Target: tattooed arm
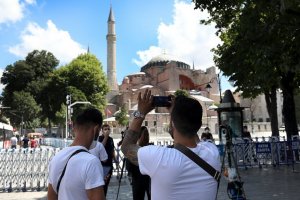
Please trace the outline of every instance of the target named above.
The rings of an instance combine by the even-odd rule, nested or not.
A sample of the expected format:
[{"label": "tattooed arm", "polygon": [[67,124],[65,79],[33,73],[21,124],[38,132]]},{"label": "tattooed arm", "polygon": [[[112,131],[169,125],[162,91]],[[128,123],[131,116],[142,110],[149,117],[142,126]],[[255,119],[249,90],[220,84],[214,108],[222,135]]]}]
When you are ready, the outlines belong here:
[{"label": "tattooed arm", "polygon": [[125,133],[125,136],[122,144],[121,149],[127,159],[129,159],[130,162],[136,165],[138,165],[138,162],[137,153],[140,146],[137,145],[137,141],[139,138],[140,133],[139,135],[140,130],[143,120],[143,118],[136,118],[138,119],[133,119],[133,120],[129,128]]},{"label": "tattooed arm", "polygon": [[[129,160],[131,162],[136,165],[138,165],[138,160],[137,153],[139,148],[141,148],[137,145],[137,141],[139,138],[141,126],[143,122],[144,118],[134,118],[131,123],[128,130],[125,132],[125,136],[122,144],[121,149],[124,154]],[[150,90],[146,90],[143,96],[143,98],[140,92],[138,98],[138,109],[141,113],[145,115],[150,112],[153,108],[152,103],[153,98]]]}]

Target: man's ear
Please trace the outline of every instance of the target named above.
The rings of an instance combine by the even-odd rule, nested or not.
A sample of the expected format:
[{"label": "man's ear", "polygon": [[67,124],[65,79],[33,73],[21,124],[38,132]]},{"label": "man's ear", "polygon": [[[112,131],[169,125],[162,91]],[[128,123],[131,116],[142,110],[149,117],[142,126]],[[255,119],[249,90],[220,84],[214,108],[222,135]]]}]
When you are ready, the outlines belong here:
[{"label": "man's ear", "polygon": [[100,127],[101,129],[100,125],[96,125],[95,127],[94,125],[94,134],[96,132],[100,132]]}]

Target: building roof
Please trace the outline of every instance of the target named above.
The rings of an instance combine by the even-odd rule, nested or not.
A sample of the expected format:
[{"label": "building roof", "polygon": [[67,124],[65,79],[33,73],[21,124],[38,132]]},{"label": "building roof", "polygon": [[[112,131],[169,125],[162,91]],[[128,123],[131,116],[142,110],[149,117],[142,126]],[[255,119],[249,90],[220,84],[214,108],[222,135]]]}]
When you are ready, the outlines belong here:
[{"label": "building roof", "polygon": [[161,54],[152,58],[147,64],[142,67],[141,71],[142,71],[151,67],[156,66],[162,67],[166,66],[169,62],[176,62],[177,66],[181,68],[188,69],[190,69],[190,66],[184,62],[174,56],[164,53],[162,54]]},{"label": "building roof", "polygon": [[163,53],[165,54],[161,54],[152,58],[148,63],[160,62],[165,61],[180,61],[179,59],[174,56],[167,54]]},{"label": "building roof", "polygon": [[140,89],[153,88],[155,86],[149,85],[142,85],[144,86],[140,87]]},{"label": "building roof", "polygon": [[113,121],[116,121],[115,118],[116,117],[110,117],[103,120],[105,122]]},{"label": "building roof", "polygon": [[213,103],[214,101],[213,100],[208,98],[201,95],[192,95],[190,96],[198,100],[199,101],[204,102],[208,102]]},{"label": "building roof", "polygon": [[132,76],[141,75],[145,75],[145,73],[143,72],[138,72],[136,73],[135,73],[127,75],[127,77],[128,79],[128,76]]}]

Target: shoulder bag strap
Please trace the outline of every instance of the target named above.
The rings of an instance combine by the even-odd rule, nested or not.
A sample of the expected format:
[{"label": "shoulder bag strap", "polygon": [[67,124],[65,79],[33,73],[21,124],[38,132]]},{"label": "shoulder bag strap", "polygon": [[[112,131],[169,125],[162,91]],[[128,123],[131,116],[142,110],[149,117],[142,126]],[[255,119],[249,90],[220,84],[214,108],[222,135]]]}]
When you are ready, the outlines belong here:
[{"label": "shoulder bag strap", "polygon": [[65,173],[67,165],[70,159],[75,155],[81,152],[85,152],[89,153],[87,150],[83,149],[78,149],[80,150],[77,150],[69,157],[63,170],[62,173],[59,178],[56,189],[57,190],[57,194],[58,194],[61,181]]},{"label": "shoulder bag strap", "polygon": [[209,174],[218,182],[220,181],[221,173],[213,168],[212,166],[205,161],[192,151],[186,147],[180,144],[176,143],[173,147],[181,152],[193,161],[203,169]]}]

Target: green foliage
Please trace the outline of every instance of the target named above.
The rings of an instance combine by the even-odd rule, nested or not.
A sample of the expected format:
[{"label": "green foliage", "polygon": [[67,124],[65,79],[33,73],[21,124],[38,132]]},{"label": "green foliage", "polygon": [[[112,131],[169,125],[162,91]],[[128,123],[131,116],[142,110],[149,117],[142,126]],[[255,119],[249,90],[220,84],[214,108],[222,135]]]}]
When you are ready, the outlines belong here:
[{"label": "green foliage", "polygon": [[[106,77],[102,69],[102,65],[93,54],[82,54],[75,59],[69,64],[56,69],[59,62],[50,52],[33,50],[35,51],[29,53],[25,60],[16,61],[13,65],[8,65],[4,71],[1,81],[5,86],[1,97],[2,105],[10,107],[16,113],[5,112],[5,115],[8,116],[15,125],[20,125],[21,113],[26,120],[26,126],[32,128],[36,127],[38,123],[44,125],[46,121],[50,125],[51,121],[59,124],[64,123],[66,98],[67,93],[72,95],[72,102],[79,101],[89,101],[98,109],[103,110],[106,103],[105,97],[108,91],[108,87]],[[76,106],[74,108],[74,115],[87,105]]]},{"label": "green foliage", "polygon": [[126,106],[122,106],[120,110],[120,111],[115,114],[115,118],[119,125],[120,124],[121,126],[125,126],[128,125],[129,121],[128,112],[125,107]]},{"label": "green foliage", "polygon": [[[52,53],[42,50],[43,51],[34,50],[28,54],[25,60],[21,60],[16,62],[12,65],[8,65],[4,71],[3,75],[1,79],[1,83],[5,85],[2,95],[2,104],[5,106],[11,107],[11,109],[18,112],[19,116],[21,112],[29,127],[35,127],[38,122],[35,119],[36,117],[47,118],[49,114],[48,113],[44,106],[45,105],[49,106],[47,94],[43,94],[43,91],[47,85],[53,71],[59,62],[53,55]],[[13,123],[19,123],[20,119],[20,116],[16,117],[16,115],[10,114],[7,110],[7,114],[11,119]],[[28,102],[24,101],[26,102],[22,106],[22,98],[28,99]],[[23,106],[33,106],[31,111]],[[42,107],[43,112],[40,112],[41,110],[40,104]],[[21,98],[16,100],[14,97]],[[21,105],[17,105],[20,103]]]},{"label": "green foliage", "polygon": [[176,90],[175,94],[174,92],[175,97],[181,96],[185,96],[188,97],[189,96],[189,92],[188,91],[179,89],[180,90]]},{"label": "green foliage", "polygon": [[[90,54],[82,54],[75,59],[70,63],[55,70],[48,85],[45,90],[44,96],[48,98],[50,102],[46,105],[51,105],[51,107],[48,107],[51,119],[56,122],[64,123],[64,121],[60,119],[55,119],[59,116],[56,115],[62,111],[62,104],[66,105],[66,95],[71,95],[72,99],[72,102],[81,101],[89,101],[95,107],[103,111],[106,104],[105,96],[108,91],[108,87],[106,78],[102,68],[101,64],[94,55]],[[82,109],[86,108],[87,105],[78,104],[78,105],[73,106],[73,119]]]},{"label": "green foliage", "polygon": [[11,104],[11,108],[15,108],[12,110],[7,110],[6,112],[10,119],[10,122],[15,126],[19,126],[21,122],[23,116],[23,122],[27,123],[31,123],[38,117],[41,110],[40,106],[37,104],[35,100],[31,94],[27,92],[21,91],[19,92],[17,91],[13,93],[13,100]]},{"label": "green foliage", "polygon": [[[75,99],[71,101],[80,100],[85,100],[89,101],[97,108],[102,111],[103,111],[106,104],[105,97],[109,90],[106,78],[102,68],[102,65],[94,55],[90,54],[82,54],[71,62],[70,64],[64,67],[61,71],[60,76],[65,77],[65,80],[68,85],[76,88],[79,93],[80,90],[85,97],[85,99]],[[74,95],[69,87],[69,94]]]},{"label": "green foliage", "polygon": [[9,122],[9,121],[6,117],[1,114],[0,118],[0,122],[8,124]]},{"label": "green foliage", "polygon": [[295,110],[293,98],[293,93],[295,88],[299,87],[300,73],[300,32],[299,28],[300,24],[300,2],[295,0],[256,1],[256,0],[245,1],[239,0],[230,1],[216,0],[194,0],[196,7],[202,10],[206,10],[210,13],[210,18],[202,23],[208,23],[215,22],[218,29],[217,33],[220,37],[223,43],[214,49],[215,55],[214,59],[217,66],[233,81],[234,81],[238,91],[242,91],[244,97],[255,97],[259,94],[264,93],[266,94],[273,90],[280,87],[283,92],[284,100],[283,110],[288,136],[294,133],[298,132],[295,123]]},{"label": "green foliage", "polygon": [[64,103],[63,105],[62,103],[61,108],[60,110],[56,112],[55,117],[56,115],[54,123],[59,124],[64,124],[66,119],[66,115],[67,107]]}]

